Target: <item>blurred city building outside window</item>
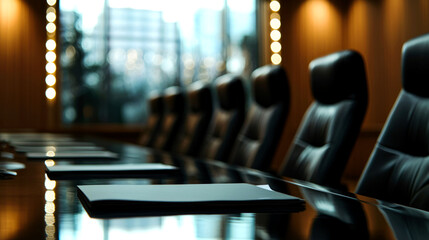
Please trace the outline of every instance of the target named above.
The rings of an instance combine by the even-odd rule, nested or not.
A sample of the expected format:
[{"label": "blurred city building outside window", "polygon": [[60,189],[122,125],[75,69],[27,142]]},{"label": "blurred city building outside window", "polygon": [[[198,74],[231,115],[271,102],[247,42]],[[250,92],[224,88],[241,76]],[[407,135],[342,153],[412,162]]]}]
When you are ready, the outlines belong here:
[{"label": "blurred city building outside window", "polygon": [[60,16],[59,62],[61,73],[61,98],[62,122],[67,125],[85,123],[110,123],[133,124],[145,122],[147,114],[146,100],[152,91],[158,91],[171,86],[185,86],[197,80],[201,80],[210,82],[219,76],[228,72],[242,74],[246,77],[259,65],[258,50],[257,0],[160,0],[156,1],[146,0],[63,0],[59,2]]}]

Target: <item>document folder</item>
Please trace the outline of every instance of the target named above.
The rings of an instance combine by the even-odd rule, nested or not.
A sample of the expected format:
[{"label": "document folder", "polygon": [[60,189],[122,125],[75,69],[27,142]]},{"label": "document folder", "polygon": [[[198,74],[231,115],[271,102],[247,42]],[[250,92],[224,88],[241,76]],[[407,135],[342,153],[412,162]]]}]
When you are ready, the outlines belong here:
[{"label": "document folder", "polygon": [[47,176],[52,180],[82,179],[117,178],[164,178],[170,176],[174,176],[179,173],[178,168],[174,166],[167,165],[159,163],[142,163],[140,164],[106,164],[98,165],[100,164],[76,165],[56,165],[46,168]]},{"label": "document folder", "polygon": [[23,146],[21,147],[16,147],[14,150],[19,153],[33,152],[40,153],[45,153],[51,151],[56,152],[54,153],[63,152],[84,151],[102,151],[105,149],[99,146],[61,146],[57,147],[51,146]]},{"label": "document folder", "polygon": [[287,213],[301,211],[305,209],[304,200],[289,195],[260,188],[253,185],[242,183],[231,183],[229,184],[186,184],[164,185],[88,185],[78,186],[78,196],[82,204],[90,217],[99,218],[107,218],[149,216],[181,215],[194,214],[218,214],[241,213],[245,212],[254,213]]},{"label": "document folder", "polygon": [[10,142],[10,145],[14,147],[18,147],[35,146],[51,146],[55,147],[60,146],[95,146],[95,144],[91,142],[70,141],[17,141],[15,142]]},{"label": "document folder", "polygon": [[112,159],[116,159],[118,158],[118,154],[108,151],[76,151],[74,152],[28,152],[25,154],[28,159],[108,159],[106,158]]}]

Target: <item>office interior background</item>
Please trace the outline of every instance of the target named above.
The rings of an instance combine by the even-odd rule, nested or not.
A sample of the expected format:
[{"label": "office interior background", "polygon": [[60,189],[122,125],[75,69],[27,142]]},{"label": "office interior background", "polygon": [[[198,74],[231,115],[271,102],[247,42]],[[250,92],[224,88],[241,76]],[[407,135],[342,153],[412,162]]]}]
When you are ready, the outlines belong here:
[{"label": "office interior background", "polygon": [[[365,59],[369,92],[369,105],[359,138],[345,172],[345,177],[358,178],[373,148],[374,144],[401,87],[401,49],[404,42],[412,38],[429,32],[429,0],[293,0],[279,1],[280,8],[271,8],[269,0],[167,1],[130,1],[102,0],[92,1],[50,0],[46,1],[30,0],[0,0],[0,69],[1,77],[0,100],[0,131],[5,132],[37,131],[42,132],[69,132],[95,134],[116,139],[136,142],[143,128],[146,114],[145,101],[152,90],[157,90],[174,85],[184,86],[196,80],[213,81],[215,77],[227,72],[242,73],[244,77],[255,67],[273,62],[284,67],[288,73],[291,89],[291,109],[274,162],[274,168],[281,163],[304,113],[311,101],[308,63],[315,58],[345,49],[353,49],[359,51]],[[49,40],[55,40],[55,48],[47,44]],[[272,42],[277,42],[277,48],[273,49]],[[272,30],[278,30],[279,35],[272,34]],[[273,24],[272,18],[281,20]],[[55,57],[47,52],[55,52]]]}]

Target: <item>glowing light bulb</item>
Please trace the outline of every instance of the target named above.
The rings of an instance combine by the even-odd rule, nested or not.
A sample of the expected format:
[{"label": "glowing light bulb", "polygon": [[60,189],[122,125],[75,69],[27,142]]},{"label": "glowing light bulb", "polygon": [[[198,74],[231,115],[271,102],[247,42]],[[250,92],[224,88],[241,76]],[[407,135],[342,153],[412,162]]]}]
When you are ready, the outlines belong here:
[{"label": "glowing light bulb", "polygon": [[52,23],[48,23],[46,26],[46,29],[48,33],[52,33],[56,31],[56,26],[55,24],[51,22]]},{"label": "glowing light bulb", "polygon": [[56,69],[56,65],[55,64],[50,62],[51,63],[47,63],[45,67],[46,71],[51,74],[54,73],[55,73]]},{"label": "glowing light bulb", "polygon": [[47,21],[52,23],[53,22],[56,20],[56,15],[55,13],[51,11],[52,12],[48,12],[46,15],[46,17]]},{"label": "glowing light bulb", "polygon": [[272,43],[271,44],[271,48],[272,52],[276,53],[280,52],[282,47],[280,43],[278,42],[274,42]]},{"label": "glowing light bulb", "polygon": [[271,18],[270,25],[272,29],[279,29],[281,25],[281,24],[280,20],[277,18],[273,18],[272,20]]},{"label": "glowing light bulb", "polygon": [[47,14],[52,13],[56,14],[56,11],[54,7],[48,7],[46,11]]},{"label": "glowing light bulb", "polygon": [[271,31],[270,36],[273,41],[277,41],[280,40],[281,36],[281,35],[280,31],[276,30],[272,30],[274,31]]},{"label": "glowing light bulb", "polygon": [[48,50],[53,51],[56,47],[56,43],[53,39],[49,39],[49,41],[48,39],[45,45]]},{"label": "glowing light bulb", "polygon": [[55,85],[56,81],[56,79],[54,75],[47,75],[45,79],[45,83],[49,86],[51,86]]},{"label": "glowing light bulb", "polygon": [[275,0],[273,1],[271,1],[270,4],[270,9],[275,12],[279,11],[281,6],[279,2]]},{"label": "glowing light bulb", "polygon": [[282,60],[282,56],[281,58],[280,54],[276,53],[277,54],[273,54],[271,57],[271,62],[276,65],[280,64]]},{"label": "glowing light bulb", "polygon": [[56,4],[56,0],[47,0],[47,4],[50,6],[52,6]]},{"label": "glowing light bulb", "polygon": [[270,19],[276,19],[274,18],[281,19],[281,17],[279,13],[274,12],[270,14]]},{"label": "glowing light bulb", "polygon": [[45,94],[46,98],[50,99],[51,100],[55,98],[56,94],[56,92],[54,88],[50,87],[45,91]]},{"label": "glowing light bulb", "polygon": [[56,56],[55,52],[50,52],[52,51],[48,52],[47,52],[45,56],[45,59],[49,62],[54,62],[56,60]]}]

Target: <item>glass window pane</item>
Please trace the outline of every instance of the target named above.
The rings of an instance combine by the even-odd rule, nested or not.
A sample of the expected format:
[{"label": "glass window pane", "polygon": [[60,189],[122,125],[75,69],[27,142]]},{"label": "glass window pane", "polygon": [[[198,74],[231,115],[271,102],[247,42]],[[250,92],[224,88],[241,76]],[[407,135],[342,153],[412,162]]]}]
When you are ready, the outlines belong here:
[{"label": "glass window pane", "polygon": [[87,123],[143,123],[147,114],[146,100],[151,91],[160,90],[173,85],[183,86],[198,80],[212,81],[218,76],[227,72],[241,73],[247,77],[258,64],[257,30],[256,25],[257,13],[255,0],[213,0],[209,1],[189,0],[178,1],[174,0],[146,1],[124,0],[61,0],[60,60],[62,85],[61,91],[63,120],[64,124]]}]

